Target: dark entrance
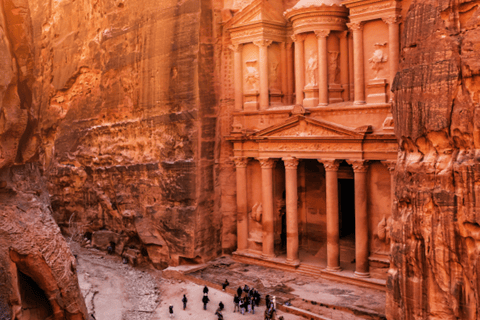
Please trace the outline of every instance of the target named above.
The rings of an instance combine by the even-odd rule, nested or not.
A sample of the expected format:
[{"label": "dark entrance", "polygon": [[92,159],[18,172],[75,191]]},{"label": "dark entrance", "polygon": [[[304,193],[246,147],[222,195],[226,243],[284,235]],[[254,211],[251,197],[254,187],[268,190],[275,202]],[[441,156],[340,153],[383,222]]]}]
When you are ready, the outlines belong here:
[{"label": "dark entrance", "polygon": [[338,179],[339,197],[339,216],[340,238],[351,238],[354,242],[355,236],[355,218],[354,187],[354,179]]},{"label": "dark entrance", "polygon": [[33,320],[53,319],[53,310],[46,295],[33,279],[19,271],[18,272],[18,278],[19,290],[21,295],[22,303],[22,311],[26,318]]}]

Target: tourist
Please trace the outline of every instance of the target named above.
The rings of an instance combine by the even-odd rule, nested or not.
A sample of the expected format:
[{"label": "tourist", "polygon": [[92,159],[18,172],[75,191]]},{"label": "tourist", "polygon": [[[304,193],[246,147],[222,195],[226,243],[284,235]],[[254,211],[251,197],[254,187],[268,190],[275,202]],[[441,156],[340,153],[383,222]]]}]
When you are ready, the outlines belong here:
[{"label": "tourist", "polygon": [[239,302],[239,298],[237,294],[236,293],[233,300],[234,304],[234,310],[233,312],[239,311],[240,313]]},{"label": "tourist", "polygon": [[239,304],[240,311],[243,316],[245,312],[244,306],[245,308],[244,303],[244,299],[242,299],[244,298],[240,299]]},{"label": "tourist", "polygon": [[224,309],[224,305],[222,301],[221,303],[220,301],[219,306],[220,311],[222,311]]},{"label": "tourist", "polygon": [[244,307],[247,311],[248,310],[249,313],[251,313],[251,307],[250,302],[248,296],[245,296],[244,299]]},{"label": "tourist", "polygon": [[170,304],[169,309],[170,318],[173,318],[174,316],[173,309],[173,305],[171,305]]},{"label": "tourist", "polygon": [[257,306],[260,305],[260,301],[261,297],[257,290],[256,289],[254,293],[255,303]]},{"label": "tourist", "polygon": [[239,286],[237,290],[237,294],[239,298],[241,298],[242,292],[243,292],[241,287]]},{"label": "tourist", "polygon": [[188,301],[185,294],[184,294],[182,299],[183,305],[183,310],[187,309],[186,308],[187,302]]},{"label": "tourist", "polygon": [[255,299],[253,295],[250,299],[251,311],[252,309],[252,314],[255,314],[254,310],[255,306]]},{"label": "tourist", "polygon": [[203,291],[204,294],[208,294],[209,289],[208,288],[205,284]]},{"label": "tourist", "polygon": [[269,309],[270,307],[270,296],[268,295],[266,295],[265,300],[266,309]]},{"label": "tourist", "polygon": [[249,290],[249,288],[247,284],[246,283],[243,289],[244,292],[248,294]]},{"label": "tourist", "polygon": [[227,279],[226,279],[224,283],[223,282],[222,287],[223,291],[225,291],[227,286],[229,285],[229,283]]},{"label": "tourist", "polygon": [[222,309],[218,308],[215,313],[216,316],[217,314],[218,320],[223,320],[223,316],[221,312],[221,310]]},{"label": "tourist", "polygon": [[204,305],[204,310],[207,310],[207,303],[210,301],[206,293],[205,293],[202,299],[202,301]]}]

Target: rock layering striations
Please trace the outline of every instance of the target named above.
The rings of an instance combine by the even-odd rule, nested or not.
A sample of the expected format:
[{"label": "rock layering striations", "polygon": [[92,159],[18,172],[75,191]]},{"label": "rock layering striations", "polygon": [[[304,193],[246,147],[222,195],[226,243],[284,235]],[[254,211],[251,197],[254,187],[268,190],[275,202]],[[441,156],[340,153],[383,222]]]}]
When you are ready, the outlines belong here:
[{"label": "rock layering striations", "polygon": [[389,319],[479,319],[480,275],[480,250],[479,181],[480,117],[480,1],[447,1],[419,0],[413,1],[405,21],[402,37],[402,62],[394,84],[395,104],[393,109],[396,133],[400,146],[396,175],[396,187],[392,230],[391,268],[389,274],[386,311]]}]

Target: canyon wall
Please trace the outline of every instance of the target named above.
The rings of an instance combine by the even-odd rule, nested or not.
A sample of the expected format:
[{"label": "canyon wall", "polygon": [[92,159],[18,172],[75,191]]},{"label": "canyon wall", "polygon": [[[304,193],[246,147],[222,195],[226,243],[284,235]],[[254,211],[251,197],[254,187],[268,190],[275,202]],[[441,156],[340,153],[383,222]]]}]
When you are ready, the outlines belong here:
[{"label": "canyon wall", "polygon": [[5,0],[0,3],[0,208],[0,319],[56,319],[86,319],[87,313],[84,301],[79,289],[76,271],[76,261],[52,216],[49,196],[42,166],[39,162],[40,142],[38,131],[39,104],[33,91],[35,80],[35,50],[31,14],[27,0]]},{"label": "canyon wall", "polygon": [[93,245],[105,250],[110,241],[115,242],[117,254],[129,248],[140,259],[147,257],[159,268],[170,264],[202,262],[221,253],[222,219],[216,219],[214,202],[216,121],[216,103],[214,83],[214,11],[210,0],[136,0],[56,1],[30,0],[36,61],[34,93],[39,97],[39,129],[42,151],[39,158],[45,169],[55,219],[66,234],[79,240],[90,237]]},{"label": "canyon wall", "polygon": [[401,66],[394,83],[395,103],[393,110],[396,134],[400,144],[396,175],[396,185],[392,228],[391,265],[387,287],[387,311],[388,319],[478,319],[480,302],[480,216],[479,208],[480,184],[479,152],[480,148],[480,1],[414,0],[404,20]]}]

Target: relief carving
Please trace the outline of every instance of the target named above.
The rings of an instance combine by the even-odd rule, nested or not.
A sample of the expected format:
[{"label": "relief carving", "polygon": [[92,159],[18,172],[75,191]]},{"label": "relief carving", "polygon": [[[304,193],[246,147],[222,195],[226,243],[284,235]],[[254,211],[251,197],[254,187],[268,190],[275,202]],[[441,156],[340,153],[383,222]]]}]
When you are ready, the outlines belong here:
[{"label": "relief carving", "polygon": [[378,75],[380,71],[384,69],[384,63],[387,62],[388,58],[386,54],[383,51],[382,47],[385,47],[387,43],[385,42],[383,43],[377,43],[374,45],[377,49],[374,52],[371,58],[368,60],[370,64],[375,76],[374,79],[378,79]]},{"label": "relief carving", "polygon": [[328,62],[328,71],[329,83],[334,84],[338,84],[339,82],[339,75],[340,71],[339,66],[339,57],[340,53],[336,51],[329,51]]},{"label": "relief carving", "polygon": [[277,89],[278,89],[278,67],[279,65],[277,61],[272,61],[269,65],[269,83],[270,83],[272,88]]},{"label": "relief carving", "polygon": [[263,210],[262,203],[255,203],[255,205],[253,206],[250,214],[252,219],[253,220],[257,222],[262,222],[262,218]]},{"label": "relief carving", "polygon": [[317,55],[312,55],[309,59],[307,63],[307,72],[308,82],[307,86],[310,87],[316,87],[317,85],[317,79],[318,59]]},{"label": "relief carving", "polygon": [[248,60],[250,61],[246,61],[246,68],[245,79],[247,86],[247,91],[258,91],[259,81],[259,73],[257,69],[257,61],[255,60]]},{"label": "relief carving", "polygon": [[272,135],[273,136],[295,136],[299,137],[304,136],[341,136],[336,132],[332,131],[319,126],[310,125],[305,121],[300,121],[299,125],[294,127],[283,130]]}]

